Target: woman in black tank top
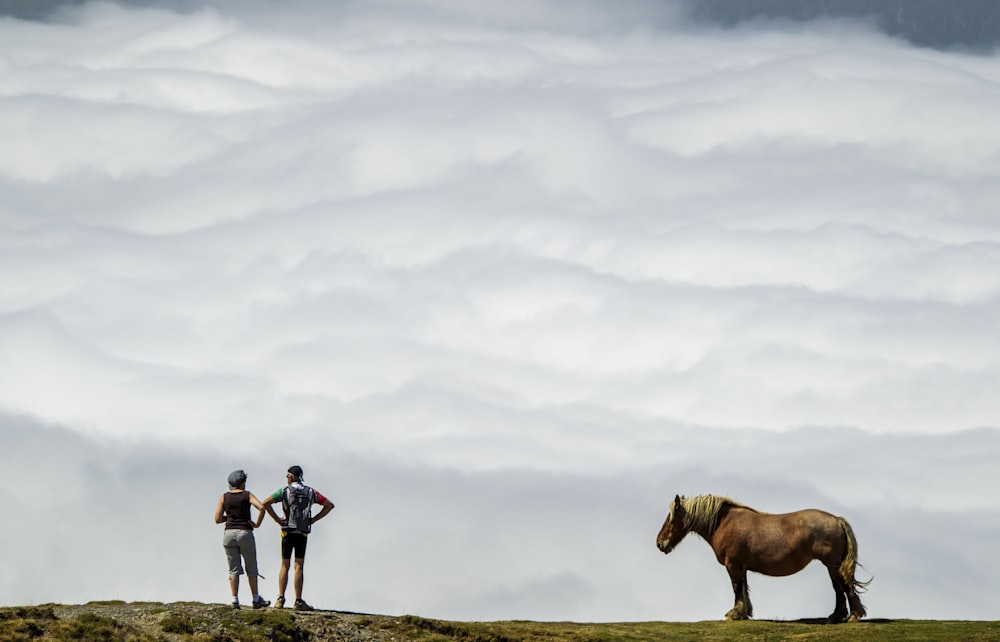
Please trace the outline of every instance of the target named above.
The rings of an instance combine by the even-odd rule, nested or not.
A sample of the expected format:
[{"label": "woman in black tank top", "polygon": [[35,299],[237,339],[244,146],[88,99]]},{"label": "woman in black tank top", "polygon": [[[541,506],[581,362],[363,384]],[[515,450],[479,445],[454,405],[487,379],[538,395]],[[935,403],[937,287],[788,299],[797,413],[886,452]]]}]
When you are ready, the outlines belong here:
[{"label": "woman in black tank top", "polygon": [[[256,548],[253,530],[261,525],[264,516],[263,505],[254,495],[245,489],[246,475],[244,471],[238,470],[230,474],[228,480],[230,489],[220,497],[215,516],[215,523],[225,525],[223,543],[229,566],[229,578],[233,608],[239,608],[238,592],[239,588],[239,576],[244,573],[244,564],[253,596],[253,609],[267,606],[271,603],[260,597],[258,590],[258,575]],[[251,520],[251,505],[258,509],[258,517],[255,523]]]},{"label": "woman in black tank top", "polygon": [[223,513],[225,517],[225,530],[237,529],[246,530],[252,530],[253,525],[250,519],[251,498],[254,495],[244,489],[235,489],[223,494]]}]

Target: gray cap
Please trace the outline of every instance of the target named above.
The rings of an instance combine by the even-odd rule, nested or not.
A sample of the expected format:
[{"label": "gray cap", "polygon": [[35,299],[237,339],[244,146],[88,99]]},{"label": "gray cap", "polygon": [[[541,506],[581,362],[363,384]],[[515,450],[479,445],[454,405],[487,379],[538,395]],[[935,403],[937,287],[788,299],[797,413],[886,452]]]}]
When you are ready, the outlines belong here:
[{"label": "gray cap", "polygon": [[241,485],[245,483],[247,476],[245,472],[241,469],[234,471],[230,473],[228,477],[228,481],[230,488],[237,488]]}]

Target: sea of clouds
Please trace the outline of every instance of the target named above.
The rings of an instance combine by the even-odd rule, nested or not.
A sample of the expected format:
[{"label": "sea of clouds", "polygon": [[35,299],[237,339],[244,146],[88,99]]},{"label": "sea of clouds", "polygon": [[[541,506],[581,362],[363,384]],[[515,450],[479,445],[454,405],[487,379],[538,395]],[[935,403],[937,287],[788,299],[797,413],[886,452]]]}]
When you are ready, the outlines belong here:
[{"label": "sea of clouds", "polygon": [[[733,31],[692,26],[673,3],[510,2],[492,6],[440,1],[321,2],[297,1],[69,5],[40,22],[0,16],[0,476],[11,504],[0,547],[12,553],[0,578],[0,604],[126,599],[224,601],[228,595],[220,529],[210,519],[230,469],[245,468],[259,497],[278,489],[293,462],[339,507],[310,537],[305,598],[320,607],[467,619],[718,619],[733,602],[726,572],[695,536],[666,558],[653,545],[673,494],[723,493],[772,513],[814,506],[847,516],[858,536],[864,577],[876,576],[866,600],[873,617],[994,619],[1000,564],[991,553],[1000,524],[1000,218],[1000,57],[920,49],[861,23],[756,24]],[[750,577],[757,617],[822,617],[834,608],[826,571],[817,565],[792,578]],[[270,521],[258,534],[265,596],[274,599],[278,532]]]}]

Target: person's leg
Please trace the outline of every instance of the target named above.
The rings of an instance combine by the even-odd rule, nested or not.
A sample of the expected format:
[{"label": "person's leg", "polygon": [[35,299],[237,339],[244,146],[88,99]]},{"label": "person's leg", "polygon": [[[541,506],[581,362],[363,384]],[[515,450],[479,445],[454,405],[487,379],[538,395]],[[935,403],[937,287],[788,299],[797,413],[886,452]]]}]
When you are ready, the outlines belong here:
[{"label": "person's leg", "polygon": [[288,580],[288,574],[290,566],[290,559],[282,559],[278,579],[278,588],[279,598],[283,599],[285,594]]},{"label": "person's leg", "polygon": [[294,581],[294,588],[297,601],[301,601],[304,579],[303,575],[304,559],[302,558],[295,558]]},{"label": "person's leg", "polygon": [[229,569],[229,580],[233,604],[238,604],[239,577],[243,572],[241,561],[240,547],[237,538],[238,531],[232,530],[228,530],[224,532],[223,543],[227,558]]},{"label": "person's leg", "polygon": [[307,540],[307,536],[302,534],[297,534],[295,541],[294,554],[295,552],[295,571],[294,586],[296,595],[295,610],[312,610],[312,607],[302,600],[302,596],[304,580],[304,558],[306,550]]},{"label": "person's leg", "polygon": [[278,597],[275,606],[278,608],[284,608],[285,595],[288,579],[288,574],[293,550],[292,539],[283,531],[281,539],[281,565],[279,570],[278,583]]},{"label": "person's leg", "polygon": [[240,531],[239,539],[241,554],[244,561],[249,584],[253,598],[256,602],[260,597],[258,591],[258,574],[257,555],[254,535],[252,531]]}]

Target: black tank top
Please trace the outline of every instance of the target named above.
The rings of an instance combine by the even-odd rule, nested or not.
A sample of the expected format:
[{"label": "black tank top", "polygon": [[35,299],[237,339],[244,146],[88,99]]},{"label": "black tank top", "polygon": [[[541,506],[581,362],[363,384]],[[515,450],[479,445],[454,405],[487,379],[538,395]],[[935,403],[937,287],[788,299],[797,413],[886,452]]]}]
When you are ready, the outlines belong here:
[{"label": "black tank top", "polygon": [[225,493],[223,503],[224,512],[226,517],[225,529],[229,530],[233,529],[248,530],[252,529],[252,523],[250,519],[250,509],[251,505],[249,492],[244,490],[240,492],[229,492]]}]

